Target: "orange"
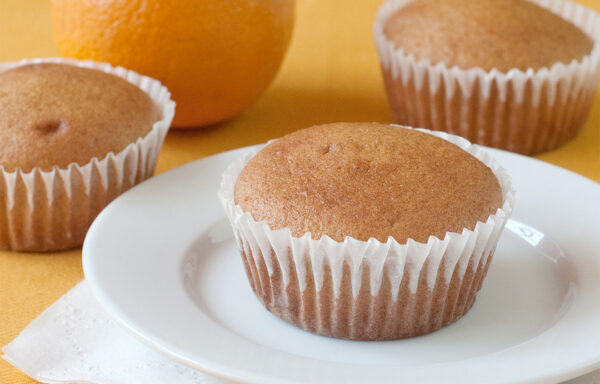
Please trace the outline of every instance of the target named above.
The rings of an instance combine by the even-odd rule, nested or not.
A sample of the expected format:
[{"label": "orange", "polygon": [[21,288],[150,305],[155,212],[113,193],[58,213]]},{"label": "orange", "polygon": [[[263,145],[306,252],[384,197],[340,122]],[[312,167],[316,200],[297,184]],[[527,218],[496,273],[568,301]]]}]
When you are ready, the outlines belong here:
[{"label": "orange", "polygon": [[107,62],[125,67],[160,80],[169,88],[177,105],[174,126],[187,127],[209,125],[237,115],[258,98],[276,74],[288,45],[293,27],[294,11],[294,0],[52,0],[52,12],[54,35],[59,51],[63,56]]}]

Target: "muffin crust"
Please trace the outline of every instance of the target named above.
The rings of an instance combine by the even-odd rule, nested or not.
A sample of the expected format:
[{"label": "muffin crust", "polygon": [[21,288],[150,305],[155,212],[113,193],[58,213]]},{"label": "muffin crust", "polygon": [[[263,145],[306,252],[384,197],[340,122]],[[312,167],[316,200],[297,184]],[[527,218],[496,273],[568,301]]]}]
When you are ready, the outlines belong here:
[{"label": "muffin crust", "polygon": [[136,86],[116,76],[99,71],[62,64],[43,63],[23,66],[0,73],[0,164],[6,172],[19,169],[26,173],[37,166],[46,172],[54,167],[66,168],[72,161],[82,166],[95,157],[101,159],[111,152],[117,153],[150,131],[154,122],[160,119],[160,114],[149,96]]},{"label": "muffin crust", "polygon": [[310,127],[288,135],[268,145],[249,161],[240,174],[235,185],[234,201],[258,221],[265,221],[272,229],[289,228],[293,236],[300,237],[309,231],[316,240],[325,234],[337,241],[343,241],[347,235],[363,241],[373,237],[385,243],[390,235],[401,244],[410,238],[425,243],[431,234],[442,239],[447,232],[461,232],[464,228],[473,229],[477,221],[484,221],[502,205],[502,193],[496,177],[483,163],[453,144],[425,133],[376,123],[336,123]]},{"label": "muffin crust", "polygon": [[429,59],[433,65],[443,61],[448,67],[457,66],[464,69],[480,67],[487,71],[495,68],[502,72],[506,72],[513,68],[524,70],[531,68],[535,70],[561,62],[567,64],[574,60],[578,60],[591,52],[593,45],[592,40],[574,25],[549,11],[526,0],[418,0],[399,9],[388,21],[384,29],[385,33],[397,48],[403,48],[406,53],[414,55],[416,59]]}]

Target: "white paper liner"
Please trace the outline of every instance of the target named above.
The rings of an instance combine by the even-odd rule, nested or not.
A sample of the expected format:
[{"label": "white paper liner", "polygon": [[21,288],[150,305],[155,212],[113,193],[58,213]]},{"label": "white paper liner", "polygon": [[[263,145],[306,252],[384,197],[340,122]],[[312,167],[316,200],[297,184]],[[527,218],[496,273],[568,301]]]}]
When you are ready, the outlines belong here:
[{"label": "white paper liner", "polygon": [[0,165],[0,235],[0,248],[21,251],[45,251],[65,249],[81,245],[91,222],[106,205],[120,194],[153,174],[157,157],[174,115],[175,104],[170,98],[170,91],[158,81],[123,68],[104,63],[63,58],[36,58],[13,62],[0,63],[0,72],[19,66],[45,62],[60,63],[99,70],[125,79],[145,91],[161,111],[161,119],[155,122],[149,132],[116,154],[111,152],[101,159],[94,158],[88,163],[81,166],[73,162],[65,168],[54,167],[51,171],[43,171],[37,167],[26,173],[18,169],[8,172]]},{"label": "white paper liner", "polygon": [[379,9],[374,26],[374,33],[391,109],[395,119],[399,123],[445,131],[463,136],[473,142],[527,154],[531,154],[555,148],[574,137],[584,123],[591,106],[600,75],[600,15],[585,6],[565,0],[529,0],[552,11],[582,29],[594,42],[591,53],[579,60],[574,60],[570,63],[555,63],[552,67],[523,71],[516,67],[505,73],[493,69],[487,72],[481,68],[462,69],[456,66],[449,67],[442,63],[433,64],[427,59],[417,60],[413,55],[407,54],[401,48],[396,49],[393,42],[385,37],[384,26],[395,11],[415,0],[389,0]]},{"label": "white paper liner", "polygon": [[[417,129],[453,143],[471,154],[488,166],[496,176],[502,189],[503,205],[484,222],[478,222],[473,230],[465,229],[460,233],[447,233],[443,240],[431,235],[426,244],[411,239],[404,245],[390,237],[384,244],[373,237],[365,242],[347,236],[343,242],[337,242],[326,235],[315,241],[309,232],[301,237],[293,237],[289,229],[271,230],[266,222],[257,222],[234,201],[234,191],[236,180],[244,166],[259,150],[252,151],[231,165],[224,173],[219,192],[219,198],[232,225],[237,243],[243,258],[252,287],[259,298],[267,308],[281,317],[303,328],[326,335],[349,338],[374,339],[406,337],[428,332],[454,321],[470,308],[494,252],[500,234],[513,208],[514,192],[509,177],[504,170],[486,151],[462,138],[442,132]],[[386,306],[403,306],[399,293],[416,296],[411,302],[430,308],[434,307],[433,301],[444,295],[450,300],[461,301],[459,310],[450,310],[446,316],[438,315],[434,323],[415,328],[415,324],[385,334],[372,323],[381,323],[386,317],[363,322],[373,331],[365,335],[355,327],[350,332],[338,323],[336,332],[334,325],[326,323],[333,318],[339,323],[336,313],[345,309],[335,307],[354,306],[360,301],[361,286],[368,284],[367,300],[377,301],[377,297],[391,298]],[[326,305],[312,304],[310,309],[303,308],[306,301],[328,301]],[[317,320],[304,315],[308,312],[324,311]],[[327,293],[322,294],[325,281],[333,296],[326,299]],[[317,298],[305,298],[308,287],[313,295]],[[389,291],[382,293],[381,288],[384,280]],[[413,315],[412,323],[419,321],[415,308]],[[345,295],[353,303],[341,304]],[[468,288],[464,283],[468,274]],[[413,128],[397,126],[401,129]],[[369,306],[377,306],[373,301]]]}]

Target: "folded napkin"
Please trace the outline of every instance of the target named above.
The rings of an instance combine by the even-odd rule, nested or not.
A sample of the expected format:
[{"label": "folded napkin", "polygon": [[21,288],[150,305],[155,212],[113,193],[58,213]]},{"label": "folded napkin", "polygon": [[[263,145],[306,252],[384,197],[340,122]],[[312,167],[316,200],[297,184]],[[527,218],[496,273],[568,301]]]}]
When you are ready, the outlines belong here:
[{"label": "folded napkin", "polygon": [[[148,384],[215,384],[223,382],[172,361],[141,343],[112,320],[93,296],[88,284],[83,280],[27,326],[18,337],[2,349],[4,353],[3,358],[22,371],[36,380],[47,383],[135,384],[139,383]],[[568,382],[568,384],[600,384],[600,370]]]},{"label": "folded napkin", "polygon": [[23,372],[36,380],[47,383],[137,384],[165,384],[215,384],[224,382],[172,361],[140,342],[112,320],[94,297],[85,279],[78,284],[27,326],[16,339],[2,349],[4,353],[3,358]]}]

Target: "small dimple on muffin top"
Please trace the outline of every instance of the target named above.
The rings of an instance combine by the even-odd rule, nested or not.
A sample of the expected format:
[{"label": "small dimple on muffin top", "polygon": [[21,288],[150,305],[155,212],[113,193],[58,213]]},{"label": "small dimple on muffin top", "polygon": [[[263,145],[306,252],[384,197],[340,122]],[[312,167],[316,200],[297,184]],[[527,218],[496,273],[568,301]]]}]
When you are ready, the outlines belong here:
[{"label": "small dimple on muffin top", "polygon": [[155,122],[160,119],[160,112],[148,95],[138,87],[118,77],[98,70],[83,68],[64,64],[43,63],[22,66],[0,73],[0,164],[5,171],[21,170],[26,173],[36,167],[48,172],[55,166],[65,168],[73,162],[83,166],[94,158],[102,159],[110,152],[117,153],[149,132]]},{"label": "small dimple on muffin top", "polygon": [[568,64],[574,60],[580,60],[593,49],[593,41],[576,26],[552,12],[525,0],[417,0],[401,8],[392,15],[384,27],[384,32],[397,48],[402,48],[406,54],[412,54],[417,59],[429,59],[432,64],[443,62],[448,67],[457,66],[463,69],[479,67],[487,71],[495,68],[504,73],[515,67],[523,71],[531,68],[535,70],[551,66],[558,62]]},{"label": "small dimple on muffin top", "polygon": [[384,243],[390,236],[400,243],[405,243],[409,239],[425,243],[431,235],[441,238],[448,232],[461,232],[465,229],[473,229],[478,221],[484,221],[502,205],[502,192],[497,179],[490,169],[476,158],[452,143],[425,133],[377,123],[336,123],[316,126],[297,131],[267,145],[252,158],[242,170],[236,182],[233,201],[257,221],[265,221],[273,229],[289,228],[293,236],[300,237],[309,232],[315,240],[326,235],[337,241],[343,241],[346,235],[364,241],[372,237]]}]

